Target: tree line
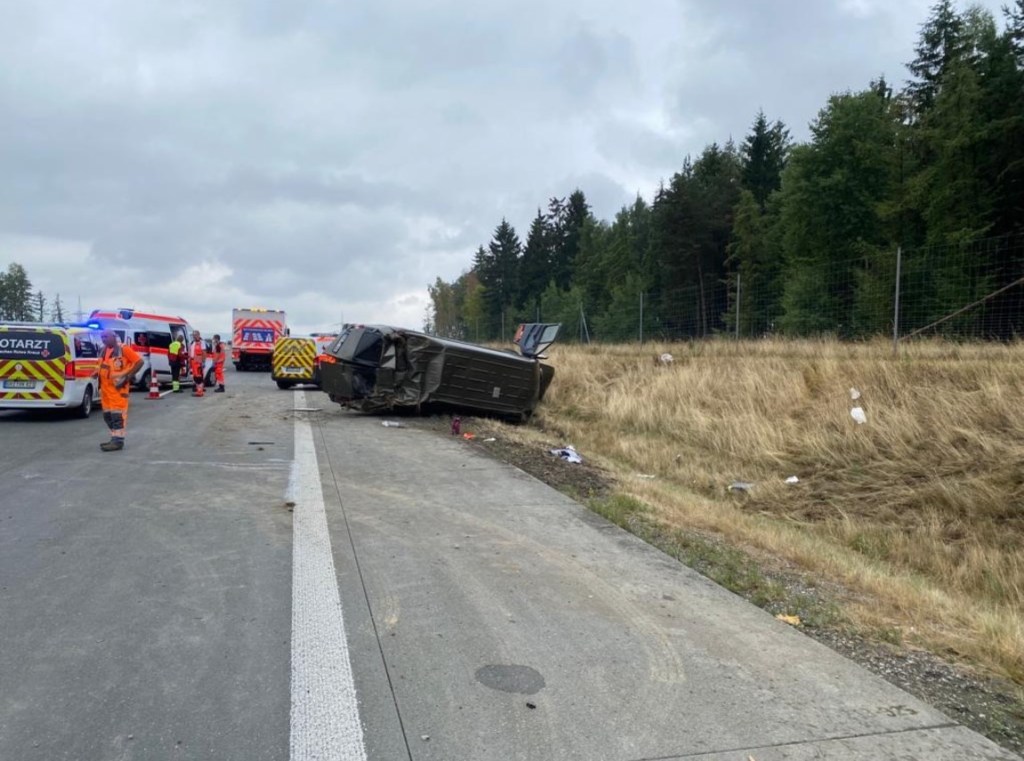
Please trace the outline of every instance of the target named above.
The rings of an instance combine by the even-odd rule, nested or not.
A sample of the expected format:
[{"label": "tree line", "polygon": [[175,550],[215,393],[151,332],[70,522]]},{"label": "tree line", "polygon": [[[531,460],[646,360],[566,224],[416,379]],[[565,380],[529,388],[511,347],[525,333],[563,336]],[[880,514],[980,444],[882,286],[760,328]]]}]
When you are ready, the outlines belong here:
[{"label": "tree line", "polygon": [[65,310],[58,293],[50,303],[41,290],[35,290],[24,267],[17,263],[11,263],[5,272],[0,272],[0,320],[24,322],[64,322],[66,318]]},{"label": "tree line", "polygon": [[[833,94],[810,125],[810,141],[795,145],[785,124],[758,113],[742,143],[709,144],[698,156],[685,158],[680,169],[648,201],[640,196],[608,221],[596,219],[582,190],[551,200],[532,220],[524,242],[505,218],[497,226],[489,243],[476,250],[470,269],[450,283],[438,278],[429,288],[428,331],[477,341],[508,337],[515,323],[538,318],[582,326],[597,337],[621,338],[623,324],[637,326],[639,309],[646,334],[672,336],[670,326],[686,325],[686,335],[708,335],[714,332],[865,335],[892,323],[896,252],[901,250],[901,289],[913,294],[922,316],[942,316],[1024,276],[1024,0],[1004,8],[1000,18],[977,6],[960,11],[950,0],[939,0],[921,26],[907,82],[899,90],[882,77],[860,90]],[[994,330],[1002,336],[1022,330],[1022,294],[1009,291],[1003,298],[1014,299],[1009,321]]]}]

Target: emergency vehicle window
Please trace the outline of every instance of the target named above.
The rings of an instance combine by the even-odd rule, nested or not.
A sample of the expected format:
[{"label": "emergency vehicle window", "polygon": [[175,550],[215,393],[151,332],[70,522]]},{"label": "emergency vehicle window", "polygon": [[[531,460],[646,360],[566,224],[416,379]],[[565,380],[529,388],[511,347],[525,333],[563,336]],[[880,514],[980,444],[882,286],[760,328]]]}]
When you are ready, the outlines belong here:
[{"label": "emergency vehicle window", "polygon": [[146,333],[142,332],[138,332],[134,334],[134,344],[141,347],[146,347],[149,345],[148,341],[148,337]]},{"label": "emergency vehicle window", "polygon": [[48,360],[59,359],[64,357],[66,347],[62,336],[58,334],[12,330],[0,332],[0,360]]},{"label": "emergency vehicle window", "polygon": [[99,355],[97,347],[91,338],[82,336],[75,336],[74,340],[75,352],[76,357],[80,359],[89,359],[98,358]]},{"label": "emergency vehicle window", "polygon": [[169,333],[149,332],[146,335],[150,348],[168,349],[171,342],[171,337]]}]

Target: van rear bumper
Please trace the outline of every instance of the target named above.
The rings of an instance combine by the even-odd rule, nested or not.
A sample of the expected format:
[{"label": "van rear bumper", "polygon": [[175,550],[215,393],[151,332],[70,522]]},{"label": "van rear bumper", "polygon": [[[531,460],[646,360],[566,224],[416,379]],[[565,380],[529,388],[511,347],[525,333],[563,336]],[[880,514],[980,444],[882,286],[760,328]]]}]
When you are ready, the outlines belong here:
[{"label": "van rear bumper", "polygon": [[[24,410],[67,409],[81,406],[87,384],[83,383],[73,383],[65,386],[64,393],[60,399],[28,400],[19,399],[7,400],[0,398],[0,409],[13,410]],[[98,398],[94,390],[94,399]]]}]

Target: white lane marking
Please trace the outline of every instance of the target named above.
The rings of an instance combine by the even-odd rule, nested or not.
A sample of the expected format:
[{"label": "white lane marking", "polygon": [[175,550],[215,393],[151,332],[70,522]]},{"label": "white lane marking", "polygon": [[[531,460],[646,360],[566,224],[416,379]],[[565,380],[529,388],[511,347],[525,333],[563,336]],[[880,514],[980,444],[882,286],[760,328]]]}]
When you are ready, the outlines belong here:
[{"label": "white lane marking", "polygon": [[[290,761],[365,761],[366,755],[328,529],[312,428],[309,421],[300,416],[295,419],[295,450],[290,497],[294,500],[293,527],[290,752]],[[305,406],[305,391],[295,393],[295,407]]]}]

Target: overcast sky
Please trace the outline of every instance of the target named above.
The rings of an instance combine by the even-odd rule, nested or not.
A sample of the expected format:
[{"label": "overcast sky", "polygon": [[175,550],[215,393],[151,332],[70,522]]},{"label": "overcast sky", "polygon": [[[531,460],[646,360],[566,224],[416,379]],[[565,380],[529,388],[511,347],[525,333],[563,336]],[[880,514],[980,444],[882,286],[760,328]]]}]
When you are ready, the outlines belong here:
[{"label": "overcast sky", "polygon": [[[231,307],[255,305],[287,309],[294,332],[325,329],[344,320],[422,326],[428,282],[458,276],[504,214],[523,235],[538,205],[582,187],[598,215],[607,218],[639,192],[645,196],[707,143],[743,138],[758,108],[786,122],[798,139],[831,92],[861,88],[880,73],[899,84],[931,0],[578,0],[505,2],[436,0],[161,0],[0,0],[0,268],[18,260],[37,286],[72,309],[129,306],[181,314],[205,331],[229,331]],[[1000,0],[981,3],[997,11]]]}]

